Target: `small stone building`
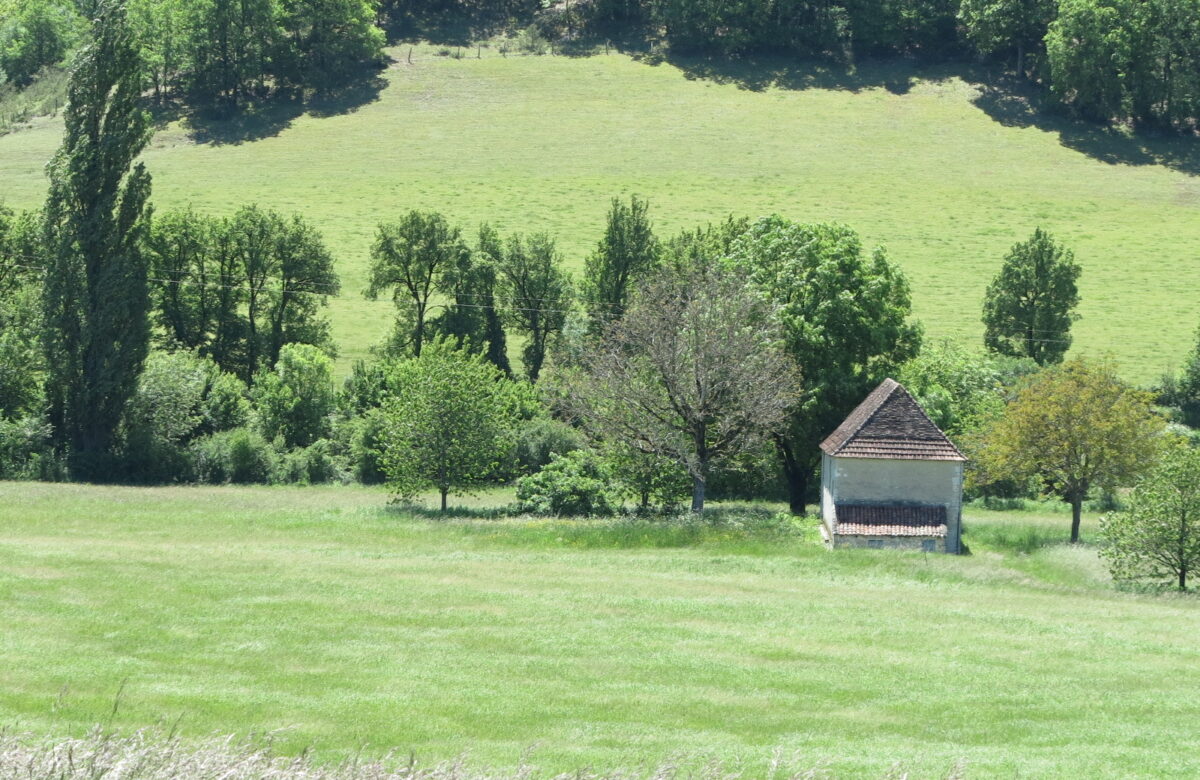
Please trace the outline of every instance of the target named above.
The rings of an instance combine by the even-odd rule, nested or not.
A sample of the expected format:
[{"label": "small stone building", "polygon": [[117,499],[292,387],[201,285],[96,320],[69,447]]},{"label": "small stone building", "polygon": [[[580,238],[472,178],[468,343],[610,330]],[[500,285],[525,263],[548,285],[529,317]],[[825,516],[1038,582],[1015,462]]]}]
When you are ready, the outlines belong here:
[{"label": "small stone building", "polygon": [[893,548],[958,553],[961,548],[961,498],[965,457],[934,423],[904,387],[892,379],[884,380],[822,444],[822,533],[829,547]]}]

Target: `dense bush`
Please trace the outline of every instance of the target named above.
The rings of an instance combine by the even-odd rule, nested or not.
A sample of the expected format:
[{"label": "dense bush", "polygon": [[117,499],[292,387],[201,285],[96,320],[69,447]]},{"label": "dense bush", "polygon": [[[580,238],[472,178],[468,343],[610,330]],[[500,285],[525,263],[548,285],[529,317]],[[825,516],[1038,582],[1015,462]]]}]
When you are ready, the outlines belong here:
[{"label": "dense bush", "polygon": [[260,430],[267,439],[280,438],[286,447],[307,447],[316,441],[329,435],[336,399],[332,378],[333,362],[320,350],[308,344],[288,344],[281,349],[279,359],[272,371],[260,374],[253,392]]},{"label": "dense bush", "polygon": [[620,496],[609,468],[593,451],[580,449],[561,456],[554,456],[549,464],[538,473],[525,476],[517,481],[516,494],[521,511],[552,516],[566,515],[575,516],[612,515],[621,507]]},{"label": "dense bush", "polygon": [[197,440],[191,445],[190,450],[197,481],[213,484],[233,483],[237,484],[268,483],[276,471],[278,456],[270,444],[256,431],[245,427],[215,433]]},{"label": "dense bush", "polygon": [[11,420],[0,418],[0,479],[35,479],[53,481],[65,479],[65,466],[54,454],[51,442],[51,426],[43,417],[30,415]]},{"label": "dense bush", "polygon": [[550,463],[555,455],[566,455],[586,446],[586,439],[582,432],[566,423],[544,416],[539,416],[525,423],[517,432],[516,447],[516,458],[522,474],[531,474],[537,472]]}]

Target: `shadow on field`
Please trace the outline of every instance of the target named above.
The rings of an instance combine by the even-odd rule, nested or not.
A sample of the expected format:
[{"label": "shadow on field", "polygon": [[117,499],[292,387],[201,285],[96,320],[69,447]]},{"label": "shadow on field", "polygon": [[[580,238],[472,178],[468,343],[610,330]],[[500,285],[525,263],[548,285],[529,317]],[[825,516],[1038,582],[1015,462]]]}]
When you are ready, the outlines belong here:
[{"label": "shadow on field", "polygon": [[379,70],[371,70],[344,85],[327,91],[304,95],[296,91],[279,93],[251,104],[234,113],[207,109],[184,110],[178,107],[158,112],[156,119],[161,125],[183,117],[192,141],[198,144],[223,145],[236,145],[275,136],[287,129],[300,116],[328,117],[349,114],[378,100],[387,83]]},{"label": "shadow on field", "polygon": [[1196,138],[1142,131],[1132,132],[1125,128],[1097,124],[1064,115],[1038,86],[1006,75],[999,75],[989,66],[967,63],[926,63],[905,59],[865,61],[853,66],[817,61],[801,61],[776,57],[750,57],[738,59],[645,55],[636,47],[625,52],[652,65],[663,62],[681,70],[689,78],[736,85],[749,91],[822,89],[855,92],[879,87],[897,95],[906,95],[917,81],[939,82],[957,78],[975,87],[979,93],[972,103],[995,121],[1009,127],[1033,127],[1056,134],[1063,146],[1107,164],[1160,165],[1191,175],[1200,175],[1200,142]]},{"label": "shadow on field", "polygon": [[1018,82],[1014,78],[979,84],[980,93],[973,103],[1003,126],[1027,128],[1031,127],[1056,134],[1064,146],[1107,164],[1142,165],[1161,165],[1193,176],[1200,175],[1200,143],[1196,138],[1145,131],[1133,132],[1125,128],[1101,125],[1065,116],[1059,112],[1035,86]]}]

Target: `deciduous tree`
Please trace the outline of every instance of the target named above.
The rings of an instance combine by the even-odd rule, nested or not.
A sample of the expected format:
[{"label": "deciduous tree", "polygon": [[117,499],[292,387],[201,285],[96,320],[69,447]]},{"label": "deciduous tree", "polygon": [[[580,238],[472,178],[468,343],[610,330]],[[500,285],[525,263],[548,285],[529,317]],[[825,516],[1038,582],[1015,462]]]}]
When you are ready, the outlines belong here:
[{"label": "deciduous tree", "polygon": [[692,511],[703,512],[707,482],[712,465],[753,447],[782,426],[800,388],[795,367],[779,346],[779,333],[769,307],[734,274],[704,267],[663,275],[648,283],[625,316],[609,328],[599,349],[584,358],[584,372],[568,380],[571,406],[598,439],[622,442],[642,452],[669,458],[685,468],[693,480]]},{"label": "deciduous tree", "polygon": [[908,281],[880,248],[865,257],[857,234],[845,226],[824,224],[802,225],[777,216],[755,221],[733,239],[728,250],[728,261],[749,279],[750,285],[777,306],[786,350],[804,375],[804,387],[785,427],[776,432],[776,441],[788,485],[791,509],[796,515],[804,513],[810,481],[820,460],[819,444],[878,383],[919,350],[922,330],[909,319],[911,308]]},{"label": "deciduous tree", "polygon": [[972,452],[982,470],[992,479],[1037,480],[1045,491],[1069,503],[1072,508],[1071,542],[1078,542],[1082,504],[1092,488],[1111,490],[1131,483],[1154,463],[1165,423],[1150,410],[1150,394],[1135,389],[1120,380],[1111,361],[1091,361],[1080,358],[1047,368],[1033,377],[998,418],[983,429]]},{"label": "deciduous tree", "polygon": [[985,296],[983,320],[985,327],[984,341],[987,348],[1003,355],[1029,357],[1042,366],[1061,361],[1071,344],[1070,327],[1078,317],[1074,312],[1079,300],[1077,282],[1081,270],[1072,253],[1039,228],[1028,240],[1014,245],[1006,257],[1000,272],[989,285]]},{"label": "deciduous tree", "polygon": [[420,355],[395,363],[388,381],[393,393],[385,399],[382,464],[390,485],[401,497],[411,497],[429,487],[440,493],[442,512],[447,508],[447,496],[452,491],[467,490],[492,478],[512,452],[514,433],[519,420],[517,391],[498,369],[479,356],[456,348],[444,339],[430,341]]},{"label": "deciduous tree", "polygon": [[1186,590],[1188,577],[1200,567],[1200,450],[1179,443],[1167,448],[1161,461],[1138,484],[1130,496],[1128,510],[1108,515],[1101,523],[1101,534],[1105,544],[1100,554],[1108,563],[1114,578],[1119,580],[1150,579],[1157,580],[1168,579],[1178,584],[1179,590]]},{"label": "deciduous tree", "polygon": [[431,301],[444,274],[469,267],[471,259],[471,250],[461,238],[461,230],[449,224],[441,214],[420,212],[414,210],[397,222],[380,225],[373,245],[370,279],[366,292],[367,298],[374,299],[383,291],[390,290],[399,311],[391,351],[400,354],[408,352],[419,358],[427,335],[427,323]]},{"label": "deciduous tree", "polygon": [[591,320],[594,333],[602,330],[605,324],[622,316],[634,286],[654,270],[660,259],[661,251],[648,217],[649,203],[632,196],[628,205],[614,198],[608,213],[606,231],[596,250],[586,259],[581,289],[581,298]]},{"label": "deciduous tree", "polygon": [[574,296],[571,280],[562,268],[562,259],[552,238],[545,234],[532,234],[527,240],[520,235],[512,235],[505,244],[500,267],[499,297],[506,322],[525,336],[526,342],[523,352],[523,361],[526,373],[531,382],[536,382],[546,358],[548,341],[552,335],[562,330]]}]

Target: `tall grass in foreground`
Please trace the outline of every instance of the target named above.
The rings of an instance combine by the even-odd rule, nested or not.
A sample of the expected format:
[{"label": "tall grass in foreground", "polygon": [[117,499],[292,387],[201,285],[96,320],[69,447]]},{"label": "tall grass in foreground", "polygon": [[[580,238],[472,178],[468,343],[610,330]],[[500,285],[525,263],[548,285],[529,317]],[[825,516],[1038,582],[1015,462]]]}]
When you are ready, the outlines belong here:
[{"label": "tall grass in foreground", "polygon": [[[81,739],[39,739],[0,733],[0,780],[234,780],[510,780],[536,780],[543,777],[561,780],[669,780],[686,777],[692,780],[731,780],[748,776],[782,780],[798,780],[831,776],[821,768],[796,768],[779,750],[765,766],[734,766],[713,762],[700,762],[697,768],[682,768],[697,763],[689,760],[664,762],[654,767],[608,770],[585,769],[559,774],[545,774],[526,762],[512,769],[470,767],[463,758],[420,767],[413,758],[391,755],[379,760],[350,759],[335,765],[320,765],[309,752],[294,758],[276,756],[268,739],[240,740],[233,737],[215,737],[196,744],[185,743],[178,737],[144,730],[122,737],[98,729]],[[908,776],[899,764],[884,776],[898,778]],[[962,768],[956,765],[947,776],[953,778],[962,777]]]}]

